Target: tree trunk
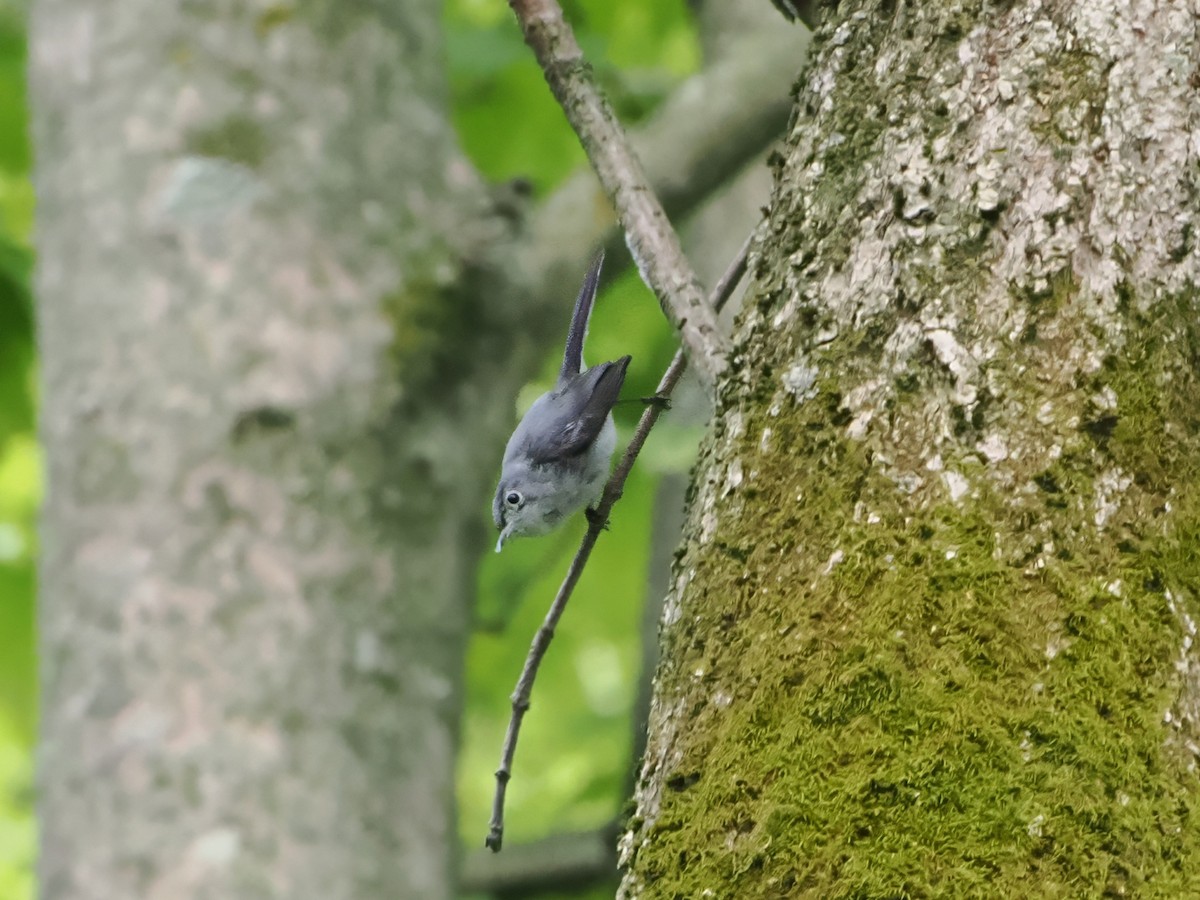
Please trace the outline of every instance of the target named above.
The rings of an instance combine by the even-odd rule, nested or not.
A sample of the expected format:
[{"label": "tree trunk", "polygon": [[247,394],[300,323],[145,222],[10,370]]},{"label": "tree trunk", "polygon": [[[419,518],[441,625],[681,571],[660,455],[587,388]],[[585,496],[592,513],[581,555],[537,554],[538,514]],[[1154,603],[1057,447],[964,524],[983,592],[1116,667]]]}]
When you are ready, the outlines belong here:
[{"label": "tree trunk", "polygon": [[1200,664],[1193,641],[1200,610],[1200,326],[1197,186],[1200,62],[1196,4],[1158,0],[1032,0],[919,4],[842,0],[822,32],[783,154],[736,339],[735,365],[697,472],[685,541],[664,615],[664,646],[636,815],[623,841],[624,897],[1193,896],[1200,892]]},{"label": "tree trunk", "polygon": [[[448,897],[455,835],[452,797],[461,657],[492,457],[510,417],[478,384],[512,397],[522,373],[481,340],[463,263],[491,224],[478,208],[478,182],[457,151],[446,116],[437,3],[276,5],[38,0],[31,15],[31,76],[37,168],[42,421],[49,484],[42,525],[41,602],[40,888],[45,898]],[[476,426],[472,441],[461,440],[463,420]]]}]

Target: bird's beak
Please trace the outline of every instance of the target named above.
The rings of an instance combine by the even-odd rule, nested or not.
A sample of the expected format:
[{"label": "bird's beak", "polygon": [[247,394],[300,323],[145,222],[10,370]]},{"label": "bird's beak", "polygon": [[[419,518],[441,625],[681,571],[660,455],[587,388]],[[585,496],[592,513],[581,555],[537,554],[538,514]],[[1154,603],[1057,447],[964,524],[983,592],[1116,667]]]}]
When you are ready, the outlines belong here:
[{"label": "bird's beak", "polygon": [[504,543],[510,535],[510,527],[506,526],[501,532],[498,538],[495,550],[496,553],[500,553]]}]

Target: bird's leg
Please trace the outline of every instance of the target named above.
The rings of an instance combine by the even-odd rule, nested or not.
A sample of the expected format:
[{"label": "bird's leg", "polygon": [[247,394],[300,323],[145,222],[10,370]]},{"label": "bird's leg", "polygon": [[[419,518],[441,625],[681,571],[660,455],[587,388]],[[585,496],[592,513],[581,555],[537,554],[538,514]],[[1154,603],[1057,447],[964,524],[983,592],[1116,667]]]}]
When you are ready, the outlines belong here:
[{"label": "bird's leg", "polygon": [[590,526],[602,530],[608,530],[608,519],[606,515],[602,520],[599,511],[595,506],[589,506],[585,508],[584,514]]}]

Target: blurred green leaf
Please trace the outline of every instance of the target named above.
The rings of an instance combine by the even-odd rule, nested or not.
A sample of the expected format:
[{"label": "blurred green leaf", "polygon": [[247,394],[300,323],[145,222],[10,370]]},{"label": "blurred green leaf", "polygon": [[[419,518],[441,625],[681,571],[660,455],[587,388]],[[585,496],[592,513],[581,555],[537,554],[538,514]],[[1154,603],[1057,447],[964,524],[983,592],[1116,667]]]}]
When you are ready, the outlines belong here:
[{"label": "blurred green leaf", "polygon": [[24,24],[19,18],[11,13],[0,12],[0,168],[12,173],[27,173],[30,165],[30,154],[27,133],[27,112],[25,100],[25,47]]},{"label": "blurred green leaf", "polygon": [[34,736],[36,683],[34,614],[34,564],[36,556],[36,534],[34,526],[34,513],[41,494],[39,452],[32,434],[26,433],[13,439],[0,454],[0,714],[7,713],[19,734],[31,745]]},{"label": "blurred green leaf", "polygon": [[19,565],[0,564],[0,715],[8,715],[14,736],[21,738],[27,747],[32,745],[35,717],[33,684],[35,673],[35,646],[33,605],[25,599],[32,596],[34,580],[32,563],[27,562]]},{"label": "blurred green leaf", "polygon": [[33,192],[29,177],[30,158],[25,97],[25,44],[23,4],[0,4],[0,899],[17,900],[32,897],[35,832],[32,805],[32,755],[36,710],[36,673],[34,619],[35,512],[41,496],[39,456],[34,433],[34,366],[33,315],[30,282],[33,256],[28,244],[33,218]]},{"label": "blurred green leaf", "polygon": [[33,872],[35,832],[32,810],[32,758],[28,742],[17,731],[0,710],[0,899],[15,900],[33,896]]},{"label": "blurred green leaf", "polygon": [[448,23],[446,34],[448,64],[455,77],[463,81],[487,79],[498,76],[503,70],[528,59],[528,52],[515,25],[510,28],[482,27],[460,23]]},{"label": "blurred green leaf", "polygon": [[585,19],[585,33],[593,32],[606,36],[605,62],[623,70],[652,66],[664,67],[679,79],[695,71],[701,61],[694,23],[687,9],[685,0],[661,0],[653,3],[604,0],[585,0],[576,4],[583,12]]},{"label": "blurred green leaf", "polygon": [[32,258],[28,251],[0,231],[0,453],[13,435],[30,432],[33,425],[32,369],[34,352],[31,304],[28,285]]},{"label": "blurred green leaf", "polygon": [[[446,48],[453,94],[453,118],[464,148],[481,172],[496,181],[517,177],[528,178],[539,192],[545,192],[587,161],[524,41],[515,20],[504,4],[482,3],[477,0],[450,0],[445,7]],[[651,111],[670,89],[699,66],[699,51],[695,30],[683,0],[646,4],[624,0],[567,4],[567,14],[579,42],[616,110],[629,123]]]},{"label": "blurred green leaf", "polygon": [[0,234],[7,241],[22,250],[27,259],[29,255],[28,247],[33,224],[34,202],[33,188],[27,173],[12,174],[0,169]]}]

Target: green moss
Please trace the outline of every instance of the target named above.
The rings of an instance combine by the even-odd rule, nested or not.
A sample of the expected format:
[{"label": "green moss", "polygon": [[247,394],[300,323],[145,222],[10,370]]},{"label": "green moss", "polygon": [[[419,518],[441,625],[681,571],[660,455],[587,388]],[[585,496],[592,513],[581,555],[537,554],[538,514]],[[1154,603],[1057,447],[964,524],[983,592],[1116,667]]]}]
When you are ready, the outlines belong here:
[{"label": "green moss", "polygon": [[259,169],[268,153],[267,139],[261,126],[253,119],[240,115],[232,115],[218,123],[191,131],[185,139],[185,144],[190,152],[203,156],[218,157],[242,164],[252,169]]},{"label": "green moss", "polygon": [[256,34],[262,39],[276,29],[292,21],[296,13],[295,7],[289,4],[281,3],[276,3],[267,7],[258,14],[255,23]]},{"label": "green moss", "polygon": [[1063,268],[1046,280],[1044,286],[1024,286],[1017,289],[1018,296],[1028,307],[1035,317],[1045,319],[1055,316],[1067,305],[1073,302],[1078,295],[1079,287],[1077,279],[1068,265]]},{"label": "green moss", "polygon": [[1130,336],[1124,347],[1107,358],[1102,372],[1096,377],[1096,387],[1109,386],[1116,395],[1118,403],[1107,448],[1114,460],[1140,483],[1158,493],[1165,493],[1182,478],[1200,474],[1187,454],[1191,443],[1183,438],[1200,430],[1200,396],[1196,391],[1196,373],[1200,367],[1200,326],[1195,315],[1196,297],[1189,293],[1157,303],[1150,313],[1132,313],[1140,322],[1139,333]]},{"label": "green moss", "polygon": [[[965,504],[916,502],[880,473],[868,448],[829,428],[829,404],[815,401],[773,418],[749,416],[735,453],[754,480],[753,515],[723,514],[714,543],[738,551],[699,555],[684,618],[668,632],[661,691],[695,703],[672,748],[681,754],[652,830],[634,865],[652,897],[696,897],[712,885],[737,885],[730,898],[1194,896],[1200,876],[1200,785],[1162,719],[1182,689],[1175,666],[1182,634],[1165,592],[1200,585],[1200,337],[1190,296],[1138,316],[1122,349],[1059,415],[1078,415],[1081,430],[1049,470],[1027,473],[1036,490],[1022,503],[976,479],[981,495]],[[1134,479],[1102,532],[1092,522],[1098,475],[1115,467]],[[1116,421],[1101,431],[1087,429],[1091,393],[1104,385],[1118,395]],[[1072,316],[1073,283],[1064,278],[1041,302],[1061,316]],[[1038,406],[1040,387],[1027,381],[1007,397],[1009,416]],[[774,452],[762,452],[758,435],[769,425]],[[915,399],[899,398],[896,414],[903,420]],[[820,398],[836,397],[834,386],[822,382]],[[825,573],[835,550],[842,561]],[[863,508],[880,517],[868,525]]]},{"label": "green moss", "polygon": [[488,295],[486,289],[466,279],[452,290],[430,278],[412,274],[402,289],[384,295],[381,301],[381,310],[391,324],[393,335],[389,354],[400,380],[411,389],[438,387],[456,383],[464,377],[464,368],[473,365],[480,351],[475,342],[487,339],[488,329],[477,327],[487,313],[480,300]]},{"label": "green moss", "polygon": [[449,324],[446,304],[440,290],[432,284],[409,281],[404,290],[386,294],[381,301],[381,308],[393,325],[393,338],[390,349],[391,358],[403,374],[407,373],[422,381],[428,380],[437,367],[434,355],[440,342],[439,335]]},{"label": "green moss", "polygon": [[1040,116],[1031,122],[1031,130],[1056,148],[1079,143],[1099,137],[1107,93],[1106,66],[1098,56],[1079,49],[1063,50],[1047,55],[1045,67],[1032,74],[1028,89],[1037,97],[1054,98],[1042,107]]}]

